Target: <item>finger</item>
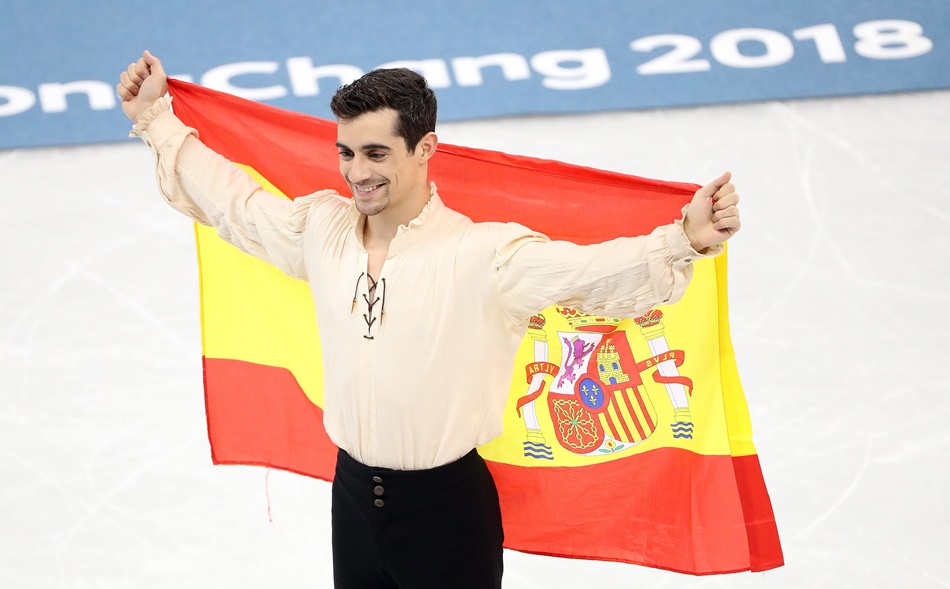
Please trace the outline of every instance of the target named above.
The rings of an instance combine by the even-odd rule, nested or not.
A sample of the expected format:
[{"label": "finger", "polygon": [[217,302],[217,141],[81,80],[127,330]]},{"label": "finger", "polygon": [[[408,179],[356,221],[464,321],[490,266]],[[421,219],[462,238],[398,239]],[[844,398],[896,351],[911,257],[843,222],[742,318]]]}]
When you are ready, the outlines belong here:
[{"label": "finger", "polygon": [[144,60],[140,58],[132,65],[130,71],[130,75],[133,75],[133,79],[137,79],[137,83],[141,84],[141,83],[149,74],[149,69],[147,65]]},{"label": "finger", "polygon": [[120,76],[120,81],[119,85],[123,86],[131,96],[135,96],[139,93],[140,86],[132,82],[127,72],[123,72]]},{"label": "finger", "polygon": [[718,188],[713,196],[714,200],[731,193],[735,192],[735,185],[730,182],[727,182]]},{"label": "finger", "polygon": [[732,234],[738,231],[741,227],[741,222],[739,216],[730,216],[713,223],[714,228],[720,231],[727,231]]},{"label": "finger", "polygon": [[154,56],[147,50],[145,50],[142,58],[149,69],[150,73],[156,74],[162,76],[166,76],[160,59]]},{"label": "finger", "polygon": [[120,83],[116,85],[116,89],[117,93],[122,101],[124,102],[132,100],[135,97]]},{"label": "finger", "polygon": [[126,71],[127,76],[131,81],[137,85],[141,85],[144,80],[144,76],[138,72],[138,63],[131,63],[128,67]]},{"label": "finger", "polygon": [[711,197],[723,186],[728,183],[731,178],[731,172],[727,171],[722,174],[722,175],[698,190],[695,196],[706,197]]},{"label": "finger", "polygon": [[720,221],[733,217],[738,218],[739,216],[739,212],[738,207],[734,206],[730,206],[730,207],[714,212],[711,219],[714,224]]},{"label": "finger", "polygon": [[740,198],[737,192],[733,192],[723,196],[715,198],[712,209],[715,211],[721,210],[731,206],[736,206],[739,202]]}]

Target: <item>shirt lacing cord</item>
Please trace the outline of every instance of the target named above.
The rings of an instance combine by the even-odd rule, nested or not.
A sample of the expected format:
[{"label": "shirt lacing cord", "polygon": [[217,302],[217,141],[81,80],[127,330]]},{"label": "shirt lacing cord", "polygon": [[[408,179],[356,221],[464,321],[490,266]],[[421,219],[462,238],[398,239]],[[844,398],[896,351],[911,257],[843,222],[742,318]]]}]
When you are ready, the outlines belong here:
[{"label": "shirt lacing cord", "polygon": [[[384,277],[378,281],[366,272],[360,274],[357,280],[351,307],[351,313],[354,313],[359,293],[360,283],[365,275],[367,279],[367,290],[368,294],[361,294],[367,306],[367,313],[363,313],[363,318],[367,325],[367,334],[362,337],[373,340],[372,327],[376,320],[374,313],[374,308],[376,304],[381,302],[379,309],[379,322],[381,327],[385,314],[386,281]],[[381,284],[381,296],[376,296],[377,288]]]}]

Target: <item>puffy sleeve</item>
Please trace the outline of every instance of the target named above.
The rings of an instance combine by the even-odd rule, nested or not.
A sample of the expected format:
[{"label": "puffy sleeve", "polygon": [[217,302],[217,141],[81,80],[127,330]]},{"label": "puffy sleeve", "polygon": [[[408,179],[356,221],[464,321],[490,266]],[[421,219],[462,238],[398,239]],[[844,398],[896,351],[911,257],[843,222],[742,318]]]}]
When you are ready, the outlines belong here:
[{"label": "puffy sleeve", "polygon": [[198,223],[213,226],[223,239],[245,252],[270,263],[292,277],[306,279],[303,238],[310,210],[319,194],[290,200],[266,191],[241,169],[200,142],[196,130],[183,124],[170,110],[171,98],[165,96],[148,109],[133,127],[130,136],[141,137],[156,155],[156,173],[159,189],[167,203]]},{"label": "puffy sleeve", "polygon": [[673,303],[681,298],[692,276],[692,263],[699,258],[717,256],[722,250],[720,245],[701,254],[692,248],[683,230],[683,220],[678,220],[671,224],[658,227],[649,235],[619,238],[602,243],[583,246],[564,241],[553,241],[518,224],[509,224],[502,230],[494,261],[499,299],[509,319],[517,325],[525,324],[531,316],[554,304],[570,307],[586,313],[612,317],[636,317],[656,306]]}]

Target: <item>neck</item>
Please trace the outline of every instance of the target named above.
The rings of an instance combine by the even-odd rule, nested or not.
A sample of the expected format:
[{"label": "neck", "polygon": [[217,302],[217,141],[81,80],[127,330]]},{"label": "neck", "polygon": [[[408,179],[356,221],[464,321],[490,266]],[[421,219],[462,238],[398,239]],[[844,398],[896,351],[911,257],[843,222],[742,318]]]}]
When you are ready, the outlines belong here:
[{"label": "neck", "polygon": [[388,245],[396,235],[399,226],[406,225],[420,214],[427,204],[430,198],[430,191],[427,183],[412,192],[411,196],[396,206],[391,205],[378,214],[366,217],[363,232],[363,239],[367,246],[371,243]]}]

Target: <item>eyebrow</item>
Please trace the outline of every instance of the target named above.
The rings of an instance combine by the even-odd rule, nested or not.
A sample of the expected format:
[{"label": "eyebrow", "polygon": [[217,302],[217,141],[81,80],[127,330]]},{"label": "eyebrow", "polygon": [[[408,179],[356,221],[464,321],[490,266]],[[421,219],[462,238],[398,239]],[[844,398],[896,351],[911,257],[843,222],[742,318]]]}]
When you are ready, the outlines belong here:
[{"label": "eyebrow", "polygon": [[[391,147],[384,144],[372,143],[361,146],[361,151],[368,151],[376,149],[387,150],[391,150]],[[336,147],[344,149],[351,150],[351,148],[344,144],[340,142],[336,142]]]}]

